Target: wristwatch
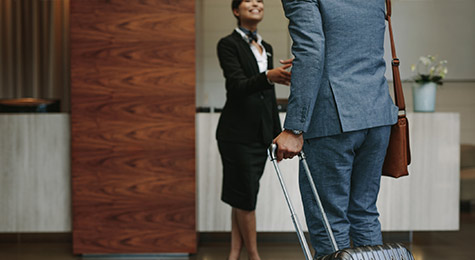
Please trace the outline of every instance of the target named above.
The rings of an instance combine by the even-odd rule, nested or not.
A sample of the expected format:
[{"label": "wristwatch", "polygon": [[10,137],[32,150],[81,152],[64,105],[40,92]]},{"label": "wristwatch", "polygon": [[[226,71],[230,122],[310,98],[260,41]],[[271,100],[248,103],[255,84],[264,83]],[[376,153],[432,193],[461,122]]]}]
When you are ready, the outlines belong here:
[{"label": "wristwatch", "polygon": [[303,133],[303,131],[301,130],[297,130],[285,129],[290,131],[295,135],[299,135]]}]

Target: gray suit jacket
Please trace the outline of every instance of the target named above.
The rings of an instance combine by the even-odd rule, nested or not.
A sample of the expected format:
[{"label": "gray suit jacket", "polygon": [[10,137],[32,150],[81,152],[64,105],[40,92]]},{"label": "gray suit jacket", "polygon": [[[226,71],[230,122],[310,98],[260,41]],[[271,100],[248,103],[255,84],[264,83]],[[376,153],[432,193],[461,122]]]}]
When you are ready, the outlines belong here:
[{"label": "gray suit jacket", "polygon": [[292,52],[295,57],[292,69],[291,90],[284,129],[304,130],[304,138],[310,138],[333,135],[341,133],[386,125],[396,124],[398,109],[394,104],[389,94],[389,88],[384,75],[386,68],[384,58],[385,8],[385,0],[282,0],[286,16],[289,20],[289,30],[293,41]]}]

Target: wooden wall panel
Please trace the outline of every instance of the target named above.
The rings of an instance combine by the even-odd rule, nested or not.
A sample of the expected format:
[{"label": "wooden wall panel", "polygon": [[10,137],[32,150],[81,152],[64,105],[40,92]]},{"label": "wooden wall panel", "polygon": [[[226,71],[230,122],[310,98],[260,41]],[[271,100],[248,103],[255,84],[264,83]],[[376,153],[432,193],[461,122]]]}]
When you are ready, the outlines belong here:
[{"label": "wooden wall panel", "polygon": [[194,0],[71,0],[71,89],[73,228],[73,248],[75,254],[120,253],[153,253],[196,252],[195,203],[195,56]]}]

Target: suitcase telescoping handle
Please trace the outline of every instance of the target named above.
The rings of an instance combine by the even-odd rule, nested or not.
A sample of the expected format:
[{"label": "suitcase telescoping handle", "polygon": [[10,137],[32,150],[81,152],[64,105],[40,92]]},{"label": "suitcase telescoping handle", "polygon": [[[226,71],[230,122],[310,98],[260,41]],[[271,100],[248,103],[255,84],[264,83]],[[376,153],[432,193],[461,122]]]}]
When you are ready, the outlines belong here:
[{"label": "suitcase telescoping handle", "polygon": [[[312,258],[308,245],[293,207],[278,165],[276,155],[277,145],[272,143],[268,149],[268,154],[273,164],[286,199],[297,234],[303,250],[307,260],[311,260]],[[319,196],[307,163],[305,155],[303,151],[301,151],[298,156],[303,165],[305,172],[311,186],[312,191],[319,209],[321,213],[326,231],[328,236],[331,241],[333,249],[336,253],[339,249],[330,226]]]},{"label": "suitcase telescoping handle", "polygon": [[284,194],[287,203],[290,211],[292,220],[298,236],[299,241],[304,252],[306,260],[312,260],[313,258],[302,230],[296,214],[292,205],[291,200],[287,191],[285,183],[284,183],[280,169],[277,163],[276,153],[277,145],[272,143],[268,150],[268,154],[274,166],[276,172]]}]

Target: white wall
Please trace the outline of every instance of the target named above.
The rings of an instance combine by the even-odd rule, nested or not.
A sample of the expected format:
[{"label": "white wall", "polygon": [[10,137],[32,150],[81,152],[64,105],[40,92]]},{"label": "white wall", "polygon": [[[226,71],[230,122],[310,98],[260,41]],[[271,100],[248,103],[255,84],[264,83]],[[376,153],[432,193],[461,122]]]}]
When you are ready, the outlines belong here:
[{"label": "white wall", "polygon": [[[393,0],[393,26],[398,56],[401,61],[401,78],[410,79],[413,75],[410,69],[411,64],[416,63],[419,56],[428,55],[437,55],[442,59],[448,60],[449,72],[445,84],[438,88],[436,107],[436,112],[460,112],[461,126],[461,132],[460,143],[475,144],[475,15],[475,0]],[[405,83],[404,87],[408,110],[412,111],[412,96],[411,83]],[[386,40],[386,60],[390,60],[389,44]],[[391,79],[391,72],[388,68],[386,76]]]},{"label": "white wall", "polygon": [[[449,63],[449,70],[448,79],[452,79],[475,80],[475,17],[473,14],[475,11],[475,0],[393,0],[393,27],[398,55],[401,60],[401,72],[402,78],[409,78],[413,75],[410,71],[410,65],[417,62],[419,56],[430,54],[440,56],[440,58],[447,59]],[[388,48],[386,48],[387,60],[390,58],[390,53]]]},{"label": "white wall", "polygon": [[[446,84],[438,89],[436,111],[443,112],[459,112],[461,116],[461,143],[475,144],[475,15],[475,0],[393,0],[393,24],[398,56],[401,61],[401,75],[403,79],[410,79],[412,75],[410,68],[411,64],[416,63],[420,56],[431,54],[448,60],[449,72]],[[236,21],[231,11],[231,0],[197,0],[197,106],[223,107],[225,99],[224,79],[218,61],[216,53],[216,45],[219,39],[229,34],[236,26]],[[258,27],[259,32],[267,42],[271,43],[274,49],[274,64],[278,65],[278,60],[291,57],[290,51],[291,41],[287,31],[287,21],[282,10],[281,1],[277,0],[265,0],[265,18]],[[412,95],[409,83],[405,83],[405,88],[408,110],[412,110]],[[289,93],[288,87],[278,85],[277,90],[277,98],[287,98]],[[386,59],[390,58],[388,41],[386,41]],[[387,69],[387,77],[391,80],[391,72]]]}]

